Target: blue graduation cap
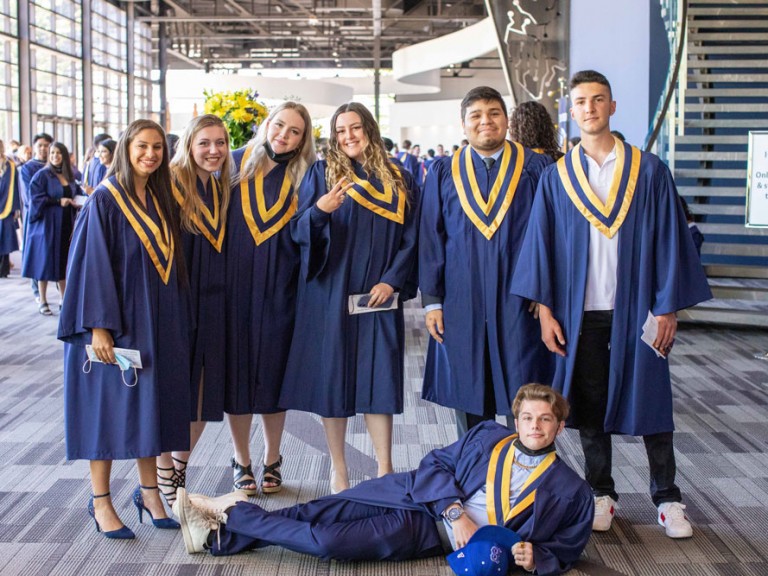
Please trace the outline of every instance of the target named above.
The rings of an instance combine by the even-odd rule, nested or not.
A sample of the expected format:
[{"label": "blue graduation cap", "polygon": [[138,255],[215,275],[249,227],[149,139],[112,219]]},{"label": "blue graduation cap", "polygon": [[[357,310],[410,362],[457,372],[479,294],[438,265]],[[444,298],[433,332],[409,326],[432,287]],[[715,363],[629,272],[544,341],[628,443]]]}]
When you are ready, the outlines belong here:
[{"label": "blue graduation cap", "polygon": [[449,555],[447,560],[454,573],[460,576],[503,576],[507,574],[512,558],[511,546],[522,540],[517,533],[502,526],[488,525],[478,529],[465,546]]}]

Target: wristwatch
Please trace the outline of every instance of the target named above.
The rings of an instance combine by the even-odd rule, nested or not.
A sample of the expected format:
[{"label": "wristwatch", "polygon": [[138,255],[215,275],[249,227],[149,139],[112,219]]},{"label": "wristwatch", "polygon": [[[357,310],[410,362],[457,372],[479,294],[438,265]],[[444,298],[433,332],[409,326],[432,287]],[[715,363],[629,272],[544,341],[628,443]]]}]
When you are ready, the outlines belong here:
[{"label": "wristwatch", "polygon": [[457,520],[464,514],[464,510],[461,504],[451,506],[444,514],[444,516],[451,524]]}]

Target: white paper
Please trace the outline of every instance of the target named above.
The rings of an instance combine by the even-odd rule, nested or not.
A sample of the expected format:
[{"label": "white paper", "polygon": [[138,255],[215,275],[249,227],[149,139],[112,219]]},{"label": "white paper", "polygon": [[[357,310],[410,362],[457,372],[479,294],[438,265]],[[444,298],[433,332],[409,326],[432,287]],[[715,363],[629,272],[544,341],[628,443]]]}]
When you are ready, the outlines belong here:
[{"label": "white paper", "polygon": [[85,203],[88,198],[87,196],[80,195],[78,194],[73,197],[74,204],[78,207],[82,207]]},{"label": "white paper", "polygon": [[[114,348],[113,351],[115,354],[119,354],[127,359],[132,367],[139,369],[143,368],[143,367],[139,350],[132,349]],[[101,361],[96,355],[91,345],[86,345],[86,350],[89,360],[93,362],[97,362],[101,363]]]},{"label": "white paper", "polygon": [[641,336],[641,340],[651,347],[658,357],[665,358],[667,357],[658,351],[653,345],[658,333],[658,321],[649,310],[645,323],[643,325],[643,331]]},{"label": "white paper", "polygon": [[399,293],[395,292],[386,303],[375,307],[368,307],[367,303],[370,298],[370,294],[358,294],[350,295],[348,299],[348,306],[349,314],[353,315],[366,313],[387,311],[397,309],[398,303]]}]

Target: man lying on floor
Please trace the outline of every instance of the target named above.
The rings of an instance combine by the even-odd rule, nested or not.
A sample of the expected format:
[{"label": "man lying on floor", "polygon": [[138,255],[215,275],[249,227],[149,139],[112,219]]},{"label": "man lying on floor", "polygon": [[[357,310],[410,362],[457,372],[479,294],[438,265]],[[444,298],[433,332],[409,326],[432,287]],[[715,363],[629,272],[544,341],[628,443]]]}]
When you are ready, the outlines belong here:
[{"label": "man lying on floor", "polygon": [[209,550],[212,555],[229,555],[256,548],[274,545],[327,559],[346,560],[405,560],[444,554],[436,522],[443,521],[454,549],[463,548],[481,525],[500,525],[515,531],[523,541],[503,550],[511,563],[539,574],[557,574],[569,569],[581,554],[592,532],[593,500],[589,485],[556,456],[554,438],[563,430],[569,407],[562,395],[543,385],[529,384],[519,390],[512,407],[519,435],[494,422],[481,422],[456,443],[428,453],[415,471],[393,474],[363,482],[341,493],[272,512],[248,502],[235,502],[246,497],[231,494],[213,499],[179,490],[174,510],[180,520],[188,553]]}]

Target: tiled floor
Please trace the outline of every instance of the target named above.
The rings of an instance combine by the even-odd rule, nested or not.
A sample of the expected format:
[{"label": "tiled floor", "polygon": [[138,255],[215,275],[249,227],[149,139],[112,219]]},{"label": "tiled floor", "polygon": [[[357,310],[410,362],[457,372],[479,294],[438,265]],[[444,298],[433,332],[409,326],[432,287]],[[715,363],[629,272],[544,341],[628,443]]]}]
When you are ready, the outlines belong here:
[{"label": "tiled floor", "polygon": [[[0,575],[223,575],[227,574],[348,576],[355,575],[448,575],[452,573],[441,558],[413,562],[346,564],[327,562],[273,548],[229,558],[186,555],[180,534],[139,525],[129,498],[137,480],[133,462],[115,462],[112,493],[120,515],[138,535],[132,542],[108,541],[96,533],[85,509],[89,490],[87,462],[64,460],[61,347],[55,338],[56,319],[38,315],[27,282],[16,276],[9,279],[0,281]],[[768,334],[761,331],[720,330],[683,327],[671,359],[676,410],[679,481],[696,528],[693,539],[675,542],[664,537],[647,494],[647,469],[642,443],[633,437],[615,439],[615,474],[621,498],[613,530],[594,535],[574,575],[608,576],[613,575],[766,575],[768,566],[768,362],[753,359],[753,353],[768,351]],[[394,459],[397,469],[414,468],[427,451],[456,439],[451,412],[419,400],[426,337],[419,309],[407,309],[406,411],[395,418]],[[329,466],[321,425],[314,416],[291,412],[283,445],[285,488],[280,494],[254,500],[269,509],[327,494]],[[188,475],[189,489],[211,494],[229,491],[231,480],[229,435],[222,423],[210,423],[192,459]],[[348,455],[353,483],[375,473],[372,449],[361,418],[350,421]],[[561,439],[558,452],[579,470],[582,455],[572,432]],[[255,424],[252,435],[255,459],[260,457],[261,428]]]}]

